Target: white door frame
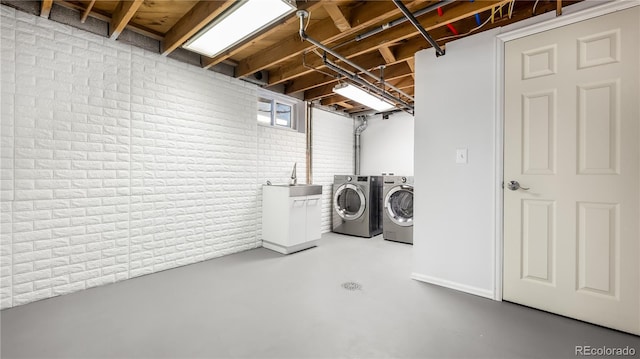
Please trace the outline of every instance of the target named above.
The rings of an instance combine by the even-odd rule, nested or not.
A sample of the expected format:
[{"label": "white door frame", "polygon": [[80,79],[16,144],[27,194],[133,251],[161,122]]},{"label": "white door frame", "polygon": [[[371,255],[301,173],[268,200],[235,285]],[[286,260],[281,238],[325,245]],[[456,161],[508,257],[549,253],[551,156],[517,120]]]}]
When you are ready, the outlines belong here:
[{"label": "white door frame", "polygon": [[640,5],[640,0],[620,0],[603,3],[588,0],[564,10],[561,16],[552,18],[503,33],[496,37],[496,106],[495,111],[496,115],[495,136],[496,140],[494,149],[495,155],[496,171],[494,175],[497,188],[495,192],[495,227],[494,250],[494,300],[502,301],[503,283],[502,279],[503,271],[503,220],[504,208],[502,184],[504,169],[504,150],[503,146],[504,136],[504,46],[506,42],[589,19],[608,14]]}]

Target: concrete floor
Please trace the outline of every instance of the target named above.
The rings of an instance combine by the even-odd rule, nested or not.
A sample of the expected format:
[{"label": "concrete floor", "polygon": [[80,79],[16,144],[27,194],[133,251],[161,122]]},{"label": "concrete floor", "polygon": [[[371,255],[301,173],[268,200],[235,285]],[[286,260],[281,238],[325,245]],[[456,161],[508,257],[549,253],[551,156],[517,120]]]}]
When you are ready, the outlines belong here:
[{"label": "concrete floor", "polygon": [[[498,302],[411,280],[411,246],[385,241],[380,236],[370,239],[351,237],[329,233],[324,235],[317,248],[285,256],[262,248],[14,308],[1,312],[1,358],[92,358],[96,357],[123,358],[413,358],[575,358],[575,345],[631,347],[640,355],[640,338],[611,330],[505,302]],[[352,281],[363,285],[360,290],[348,291],[340,285]]]}]

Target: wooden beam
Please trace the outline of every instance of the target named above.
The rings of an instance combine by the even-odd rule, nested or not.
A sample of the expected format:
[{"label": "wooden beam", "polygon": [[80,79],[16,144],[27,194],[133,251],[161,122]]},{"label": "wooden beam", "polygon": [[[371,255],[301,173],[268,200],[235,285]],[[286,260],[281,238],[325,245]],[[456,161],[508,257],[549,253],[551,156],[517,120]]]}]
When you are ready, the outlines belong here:
[{"label": "wooden beam", "polygon": [[125,28],[143,2],[143,0],[121,0],[113,14],[111,20],[109,28],[109,37],[115,41],[121,33]]},{"label": "wooden beam", "polygon": [[562,14],[562,0],[557,0],[556,5],[556,16],[561,16]]},{"label": "wooden beam", "polygon": [[345,101],[344,101],[336,103],[336,104],[346,109],[353,109],[355,106]]},{"label": "wooden beam", "polygon": [[44,18],[48,18],[50,14],[51,9],[53,4],[53,0],[42,0],[41,3],[41,7],[40,16]]},{"label": "wooden beam", "polygon": [[[307,90],[336,80],[335,76],[331,76],[323,75],[318,72],[313,71],[292,80],[286,87],[286,93],[289,94]],[[384,64],[384,60],[379,53],[371,53],[353,59],[361,66],[365,68],[370,69],[377,67],[382,64]],[[331,73],[331,71],[327,71],[327,73]]]},{"label": "wooden beam", "polygon": [[378,49],[381,54],[387,63],[392,63],[396,62],[395,56],[393,52],[388,45],[383,47],[381,47]]},{"label": "wooden beam", "polygon": [[92,9],[95,4],[96,0],[91,0],[91,1],[87,6],[83,12],[80,20],[82,24],[86,22],[86,20],[91,12]]},{"label": "wooden beam", "polygon": [[408,59],[407,58],[406,62],[409,67],[411,71],[411,74],[415,81],[415,59],[416,58],[412,57]]},{"label": "wooden beam", "polygon": [[[322,20],[310,26],[306,32],[316,40],[328,45],[345,38],[372,25],[383,22],[388,19],[397,17],[401,15],[400,10],[390,1],[367,1],[361,6],[353,9],[351,12],[352,23],[359,25],[353,26],[350,30],[343,32],[339,31],[335,26],[331,18]],[[302,54],[306,50],[313,48],[312,44],[306,41],[301,41],[297,32],[289,37],[270,47],[240,61],[236,70],[236,77],[241,77],[246,76],[255,72],[280,63]]]},{"label": "wooden beam", "polygon": [[348,15],[343,12],[336,3],[329,2],[323,5],[325,9],[333,21],[337,29],[342,32],[350,30],[352,28],[348,18]]},{"label": "wooden beam", "polygon": [[[149,29],[140,27],[135,24],[129,23],[126,27],[126,29],[131,31],[153,39],[161,41],[164,38],[156,32]],[[55,0],[56,5],[59,5],[69,9],[76,10],[82,13],[86,9],[84,6],[77,4],[73,2],[62,0]],[[94,10],[90,11],[89,16],[97,19],[103,21],[110,23],[112,18],[111,15],[96,11]]]},{"label": "wooden beam", "polygon": [[[407,22],[357,42],[351,44],[340,49],[340,54],[348,59],[371,51],[375,51],[390,44],[415,37],[420,35],[413,25]],[[448,23],[454,22],[471,17],[476,13],[489,9],[501,3],[506,3],[510,0],[488,0],[484,1],[466,2],[455,3],[458,5],[452,7],[441,17],[435,12],[428,13],[420,17],[420,21],[424,28],[428,31],[434,30],[443,27]],[[312,59],[304,67],[300,62],[292,66],[281,66],[276,70],[270,72],[269,81],[270,86],[310,72],[309,67],[319,68],[323,67],[322,60],[318,58]],[[397,51],[400,51],[405,45],[401,45]],[[427,41],[421,38],[424,43],[428,45]]]},{"label": "wooden beam", "polygon": [[406,59],[406,62],[409,67],[413,73],[414,71],[415,73],[415,58],[413,57]]},{"label": "wooden beam", "polygon": [[325,98],[320,101],[321,105],[331,106],[332,105],[339,104],[342,102],[347,102],[352,100],[348,98],[337,94],[330,97]]},{"label": "wooden beam", "polygon": [[200,1],[188,12],[178,20],[174,26],[167,32],[162,42],[162,55],[167,55],[176,49],[207,25],[224,11],[234,4],[234,0],[228,0],[224,1]]}]

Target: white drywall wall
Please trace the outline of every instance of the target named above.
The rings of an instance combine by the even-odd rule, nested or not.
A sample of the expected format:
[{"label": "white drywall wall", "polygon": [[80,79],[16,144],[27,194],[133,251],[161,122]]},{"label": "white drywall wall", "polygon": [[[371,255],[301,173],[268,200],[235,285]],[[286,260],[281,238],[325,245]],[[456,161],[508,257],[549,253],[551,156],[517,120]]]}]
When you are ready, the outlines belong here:
[{"label": "white drywall wall", "polygon": [[[415,180],[415,201],[413,278],[489,297],[494,295],[494,178],[496,169],[494,146],[496,89],[495,84],[495,37],[499,30],[490,30],[471,37],[448,43],[445,56],[436,57],[433,48],[416,53]],[[456,149],[468,149],[468,164],[456,163]]]},{"label": "white drywall wall", "polygon": [[399,112],[390,115],[388,119],[383,119],[381,115],[372,116],[368,120],[368,124],[367,128],[361,135],[361,174],[366,175],[378,175],[391,172],[399,175],[412,176],[414,172],[414,117],[406,112]]}]

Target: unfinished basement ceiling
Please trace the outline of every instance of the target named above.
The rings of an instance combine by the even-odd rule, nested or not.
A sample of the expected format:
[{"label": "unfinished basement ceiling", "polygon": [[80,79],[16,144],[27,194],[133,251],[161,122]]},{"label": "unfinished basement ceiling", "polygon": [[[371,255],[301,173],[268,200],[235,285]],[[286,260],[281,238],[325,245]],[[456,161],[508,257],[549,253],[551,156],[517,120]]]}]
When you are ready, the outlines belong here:
[{"label": "unfinished basement ceiling", "polygon": [[[414,92],[414,53],[432,46],[408,20],[392,27],[385,25],[404,16],[393,1],[385,0],[373,1],[323,0],[319,1],[297,1],[297,7],[310,13],[306,30],[307,35],[337,52],[359,66],[377,74],[382,74],[388,83],[412,96]],[[307,41],[302,41],[299,35],[299,18],[293,13],[273,26],[214,58],[200,56],[201,67],[208,68],[223,62],[235,66],[235,76],[251,80],[268,88],[277,87],[290,94],[353,114],[369,109],[331,91],[337,83],[336,73],[326,67],[320,55],[324,53]],[[79,18],[93,17],[109,22],[109,37],[116,42],[120,33],[127,29],[161,41],[160,52],[167,55],[179,48],[195,34],[232,5],[236,1],[182,0],[44,0],[40,2],[41,16],[47,17],[53,4],[76,10]],[[436,1],[401,1],[413,14],[427,8],[432,10],[416,17],[428,34],[446,49],[446,43],[479,32],[519,21],[550,11],[561,13],[562,7],[578,2],[549,0],[527,1],[518,0]],[[328,54],[327,59],[350,71],[359,72]],[[366,34],[384,28],[384,30],[361,39]]]}]

